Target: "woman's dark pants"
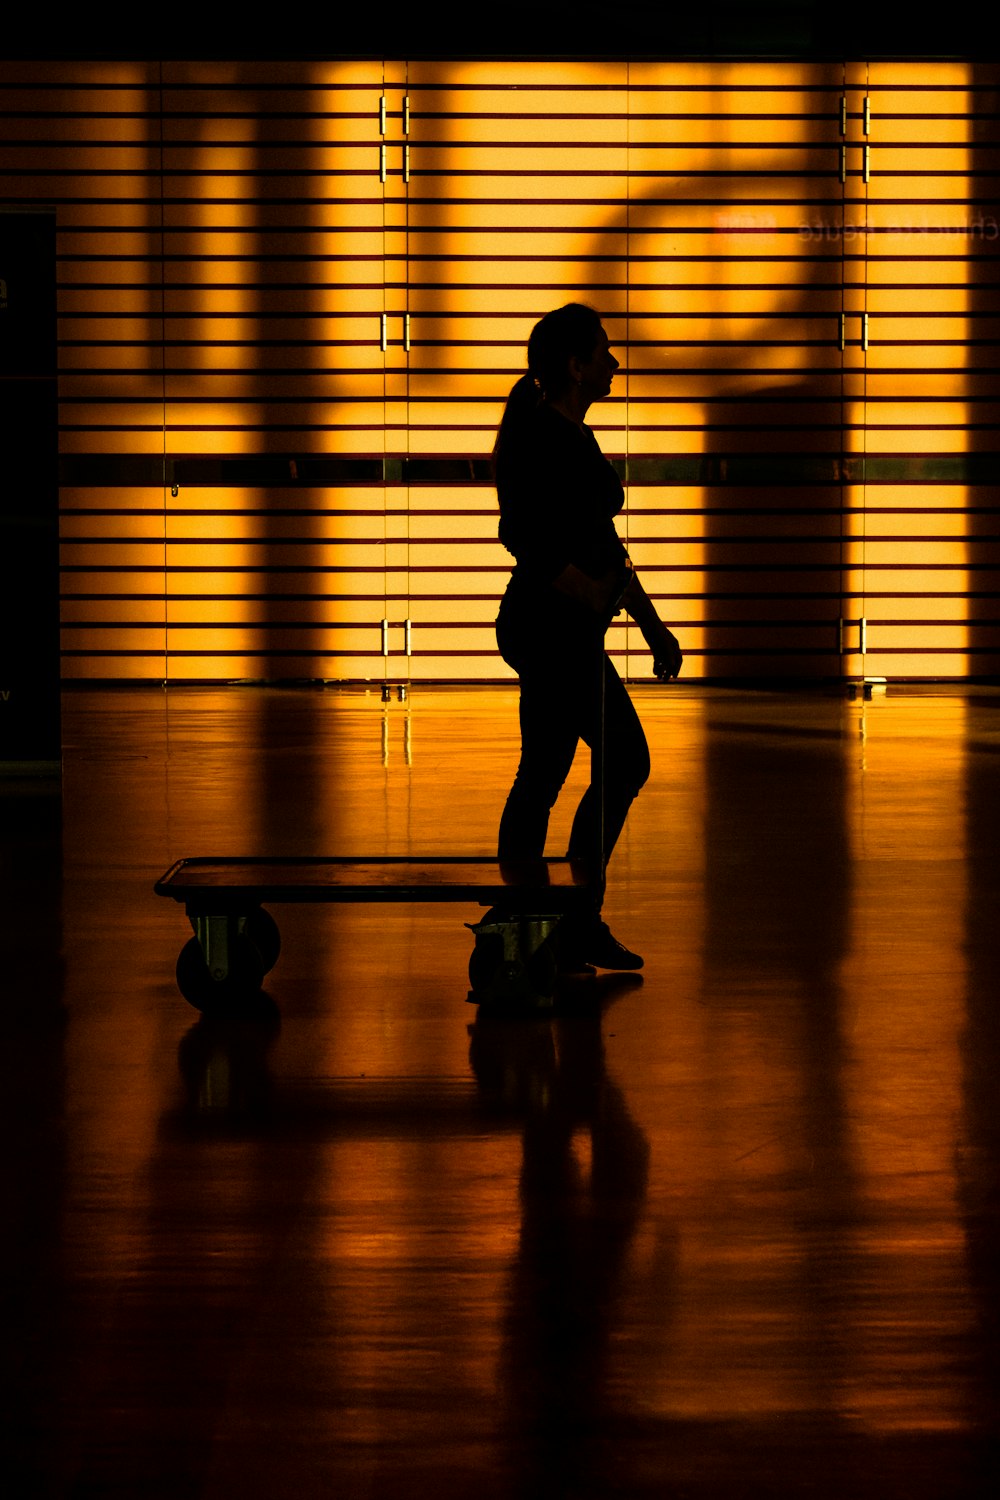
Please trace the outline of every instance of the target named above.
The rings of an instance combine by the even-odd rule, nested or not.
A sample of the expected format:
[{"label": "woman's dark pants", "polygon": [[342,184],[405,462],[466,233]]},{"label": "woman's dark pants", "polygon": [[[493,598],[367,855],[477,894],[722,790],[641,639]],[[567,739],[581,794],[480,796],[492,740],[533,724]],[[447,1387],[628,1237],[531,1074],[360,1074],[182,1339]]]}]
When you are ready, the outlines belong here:
[{"label": "woman's dark pants", "polygon": [[[511,620],[502,607],[496,632],[502,656],[518,673],[520,684],[521,759],[500,822],[498,849],[500,859],[525,860],[543,856],[550,812],[568,775],[580,740],[592,749],[601,730],[601,673],[603,669],[604,753],[603,855],[605,864],[622,830],[630,804],[649,776],[650,762],[644,731],[621,678],[603,648],[599,632],[560,629],[541,631],[542,621],[529,616]],[[598,788],[590,784],[575,814],[567,853],[573,858],[596,860],[600,844],[600,800]]]}]

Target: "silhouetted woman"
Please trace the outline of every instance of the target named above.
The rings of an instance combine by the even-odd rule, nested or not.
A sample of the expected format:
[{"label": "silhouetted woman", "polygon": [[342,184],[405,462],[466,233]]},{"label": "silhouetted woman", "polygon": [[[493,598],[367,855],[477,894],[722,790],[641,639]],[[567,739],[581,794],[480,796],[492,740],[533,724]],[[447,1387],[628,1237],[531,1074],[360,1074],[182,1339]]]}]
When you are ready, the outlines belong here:
[{"label": "silhouetted woman", "polygon": [[[583,420],[591,403],[608,395],[617,363],[598,314],[588,306],[572,303],[546,314],[533,330],[528,343],[528,372],[511,389],[493,452],[500,509],[499,537],[517,560],[497,618],[498,649],[520,679],[521,758],[501,819],[498,850],[501,860],[535,859],[543,854],[550,813],[569,772],[579,740],[591,747],[600,727],[600,667],[604,674],[604,858],[612,852],[630,805],[650,773],[648,749],[639,719],[618,673],[604,651],[604,635],[613,615],[623,607],[640,629],[653,654],[655,675],[662,679],[677,676],[682,660],[677,640],[660,621],[616,533],[613,518],[624,506],[623,486]],[[600,919],[599,899],[590,918],[563,932],[562,958],[568,967],[640,968],[643,960],[619,943]],[[574,816],[568,852],[571,857],[592,861],[599,844],[600,790],[589,786]]]}]

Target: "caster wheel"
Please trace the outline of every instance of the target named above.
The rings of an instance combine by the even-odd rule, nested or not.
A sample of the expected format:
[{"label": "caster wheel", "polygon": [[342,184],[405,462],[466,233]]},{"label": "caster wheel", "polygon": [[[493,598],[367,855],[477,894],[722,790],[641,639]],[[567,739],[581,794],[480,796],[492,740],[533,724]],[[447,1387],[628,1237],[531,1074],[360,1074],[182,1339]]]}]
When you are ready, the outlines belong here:
[{"label": "caster wheel", "polygon": [[186,1000],[199,1011],[209,1014],[233,1013],[259,994],[265,971],[260,955],[253,943],[241,935],[232,946],[229,974],[222,980],[215,979],[210,972],[197,939],[193,937],[186,943],[179,956],[176,969],[178,987]]},{"label": "caster wheel", "polygon": [[[535,922],[492,911],[482,923],[475,926],[476,942],[469,962],[470,1002],[532,1007],[551,1005],[557,974],[557,958],[551,932],[540,940]],[[531,941],[538,944],[532,950]]]},{"label": "caster wheel", "polygon": [[469,960],[469,979],[472,990],[477,993],[487,993],[491,991],[504,965],[504,946],[502,938],[498,933],[478,935]]},{"label": "caster wheel", "polygon": [[281,951],[281,941],[279,929],[273,916],[263,908],[258,908],[246,917],[244,927],[245,933],[256,950],[263,966],[263,974],[269,973],[276,963]]}]

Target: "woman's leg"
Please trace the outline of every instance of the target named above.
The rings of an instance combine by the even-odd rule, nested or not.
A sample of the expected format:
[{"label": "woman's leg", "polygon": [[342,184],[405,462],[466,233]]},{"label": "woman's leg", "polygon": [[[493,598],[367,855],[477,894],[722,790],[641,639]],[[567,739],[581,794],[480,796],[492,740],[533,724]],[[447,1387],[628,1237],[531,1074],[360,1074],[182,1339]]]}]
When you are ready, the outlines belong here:
[{"label": "woman's leg", "polygon": [[551,674],[529,671],[521,676],[519,710],[521,733],[521,758],[501,819],[497,851],[501,859],[520,860],[539,858],[543,855],[550,813],[569,772],[580,736],[579,703],[566,678],[554,670]]},{"label": "woman's leg", "polygon": [[[524,860],[542,857],[550,813],[569,772],[580,738],[592,747],[601,726],[601,696],[596,653],[564,654],[558,669],[544,675],[532,670],[522,671],[520,709],[522,756],[501,820],[498,844],[499,859]],[[604,699],[605,863],[617,840],[630,804],[650,773],[646,739],[631,700],[610,660],[604,657]],[[561,962],[568,971],[591,965],[622,970],[642,968],[642,959],[617,941],[600,918],[603,873],[595,886],[592,910],[560,924]],[[569,855],[593,862],[597,854],[600,807],[597,788],[589,787],[574,818]]]},{"label": "woman's leg", "polygon": [[[606,864],[622,830],[630,805],[650,775],[650,765],[648,747],[642,726],[628,693],[610,658],[604,655],[604,810],[603,853]],[[598,788],[591,785],[584,794],[574,818],[568,852],[573,858],[596,859],[599,840],[600,801]],[[592,750],[601,731],[600,685],[596,670],[590,673],[592,681],[589,693],[580,694],[586,710],[580,726],[580,736]]]},{"label": "woman's leg", "polygon": [[[630,805],[648,777],[650,768],[648,748],[640,721],[623,683],[609,658],[604,658],[604,744],[603,767],[604,807],[603,831],[601,825],[600,788],[592,783],[584,794],[574,819],[569,846],[569,856],[597,864],[600,845],[605,867],[621,832]],[[599,968],[634,971],[643,967],[643,959],[618,941],[601,918],[604,871],[601,867],[593,910],[563,923],[562,940],[565,966],[572,968],[581,962]],[[593,686],[589,714],[581,735],[592,749],[601,731],[601,694],[598,673],[592,669],[590,675]]]}]

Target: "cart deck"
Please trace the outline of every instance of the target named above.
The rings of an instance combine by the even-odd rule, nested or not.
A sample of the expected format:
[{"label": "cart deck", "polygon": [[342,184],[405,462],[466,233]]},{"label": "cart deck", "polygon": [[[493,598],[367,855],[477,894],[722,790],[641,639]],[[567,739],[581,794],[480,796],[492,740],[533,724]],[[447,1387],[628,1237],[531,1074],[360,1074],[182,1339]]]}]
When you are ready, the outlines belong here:
[{"label": "cart deck", "polygon": [[247,903],[410,902],[477,902],[483,906],[511,903],[524,910],[534,902],[545,901],[547,910],[566,911],[594,889],[580,862],[563,858],[501,863],[494,857],[467,856],[279,857],[204,857],[180,859],[155,883],[155,894],[185,902],[190,914],[247,909]]},{"label": "cart deck", "polygon": [[154,885],[155,894],[183,903],[195,934],[182,950],[177,966],[177,982],[184,996],[200,1010],[230,1004],[256,992],[281,951],[277,926],[264,904],[468,902],[494,908],[484,922],[470,925],[477,938],[470,969],[474,997],[550,997],[557,967],[551,939],[561,916],[589,905],[596,891],[591,872],[580,861],[558,858],[520,862],[500,861],[494,856],[411,856],[197,857],[178,860]]}]

